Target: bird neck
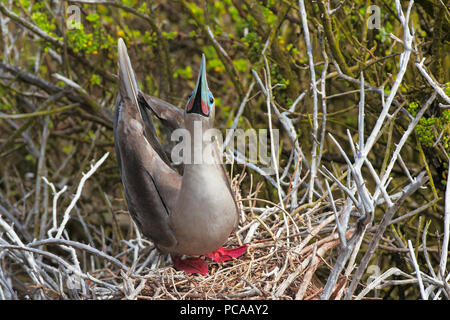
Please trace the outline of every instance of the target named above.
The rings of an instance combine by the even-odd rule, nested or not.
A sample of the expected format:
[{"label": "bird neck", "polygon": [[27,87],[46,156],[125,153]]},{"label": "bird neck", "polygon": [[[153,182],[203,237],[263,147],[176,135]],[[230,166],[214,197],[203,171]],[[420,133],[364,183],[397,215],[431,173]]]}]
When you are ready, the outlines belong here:
[{"label": "bird neck", "polygon": [[216,165],[221,163],[221,159],[219,150],[217,146],[217,142],[215,138],[220,132],[218,129],[211,128],[209,119],[200,119],[202,120],[188,121],[186,127],[189,133],[190,139],[189,147],[187,151],[189,155],[186,160],[185,165],[185,170],[190,167],[199,169],[200,171],[202,166]]}]

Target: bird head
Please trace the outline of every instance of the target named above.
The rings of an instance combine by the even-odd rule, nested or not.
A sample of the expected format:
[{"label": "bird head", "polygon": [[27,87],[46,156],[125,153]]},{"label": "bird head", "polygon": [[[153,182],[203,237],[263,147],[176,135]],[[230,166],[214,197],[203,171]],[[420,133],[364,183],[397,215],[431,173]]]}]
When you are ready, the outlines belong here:
[{"label": "bird head", "polygon": [[186,105],[186,119],[199,120],[203,122],[212,122],[214,118],[214,114],[215,100],[208,86],[206,72],[206,61],[204,53],[202,56],[202,60],[195,88],[189,96]]}]

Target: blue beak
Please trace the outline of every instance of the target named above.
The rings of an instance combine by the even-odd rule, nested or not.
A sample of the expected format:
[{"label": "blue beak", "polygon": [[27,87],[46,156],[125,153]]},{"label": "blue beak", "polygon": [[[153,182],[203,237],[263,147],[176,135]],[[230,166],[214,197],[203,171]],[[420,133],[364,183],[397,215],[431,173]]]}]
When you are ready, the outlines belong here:
[{"label": "blue beak", "polygon": [[208,100],[208,96],[209,90],[207,81],[206,70],[206,61],[205,56],[206,55],[202,54],[202,60],[199,72],[195,89],[189,99],[186,106],[186,113],[196,113],[204,116],[209,118],[210,110]]}]

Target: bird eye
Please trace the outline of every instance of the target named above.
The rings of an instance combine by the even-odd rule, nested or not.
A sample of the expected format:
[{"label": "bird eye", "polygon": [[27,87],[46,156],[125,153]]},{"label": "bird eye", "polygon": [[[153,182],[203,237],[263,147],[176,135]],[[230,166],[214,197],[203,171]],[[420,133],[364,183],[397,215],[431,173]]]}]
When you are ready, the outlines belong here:
[{"label": "bird eye", "polygon": [[215,99],[211,96],[210,95],[209,100],[210,104],[213,104],[214,100]]}]

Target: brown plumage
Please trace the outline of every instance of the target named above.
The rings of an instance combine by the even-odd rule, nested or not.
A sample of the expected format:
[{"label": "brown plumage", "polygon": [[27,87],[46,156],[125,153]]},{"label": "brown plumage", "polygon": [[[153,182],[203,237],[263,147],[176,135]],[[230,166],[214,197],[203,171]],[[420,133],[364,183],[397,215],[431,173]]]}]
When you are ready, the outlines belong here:
[{"label": "brown plumage", "polygon": [[228,180],[220,160],[220,153],[215,142],[210,139],[202,142],[202,148],[210,150],[203,155],[204,161],[198,164],[185,163],[182,177],[174,168],[163,150],[154,127],[151,114],[159,118],[163,124],[172,129],[185,128],[191,134],[192,156],[198,151],[193,145],[195,123],[203,125],[201,134],[213,126],[214,118],[214,100],[207,85],[204,56],[196,87],[188,102],[189,113],[184,111],[160,99],[141,93],[123,41],[119,38],[119,92],[116,102],[114,117],[114,132],[115,148],[128,207],[130,214],[143,234],[154,242],[161,251],[178,254],[197,255],[206,254],[219,248],[226,240],[238,222],[238,210]]}]

